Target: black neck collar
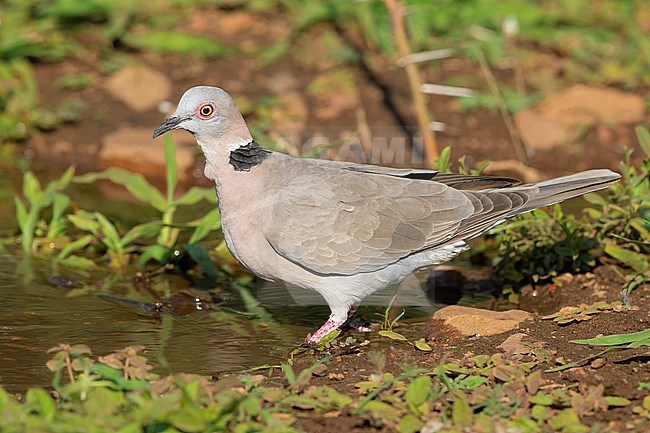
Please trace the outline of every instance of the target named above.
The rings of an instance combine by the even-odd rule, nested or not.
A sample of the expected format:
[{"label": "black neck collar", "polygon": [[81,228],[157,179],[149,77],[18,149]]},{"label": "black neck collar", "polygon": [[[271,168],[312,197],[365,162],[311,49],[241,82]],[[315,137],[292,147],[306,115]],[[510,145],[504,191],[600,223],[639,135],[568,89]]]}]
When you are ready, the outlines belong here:
[{"label": "black neck collar", "polygon": [[233,166],[235,171],[250,171],[251,168],[260,164],[271,152],[268,150],[261,147],[258,143],[253,140],[249,143],[234,150],[230,154],[229,163]]}]

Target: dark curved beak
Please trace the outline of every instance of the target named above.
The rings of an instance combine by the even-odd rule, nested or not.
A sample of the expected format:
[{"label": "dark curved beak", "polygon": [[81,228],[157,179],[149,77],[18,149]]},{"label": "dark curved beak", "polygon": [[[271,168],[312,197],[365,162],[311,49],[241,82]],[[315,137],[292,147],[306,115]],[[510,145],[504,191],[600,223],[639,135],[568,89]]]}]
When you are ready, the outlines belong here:
[{"label": "dark curved beak", "polygon": [[184,120],[176,116],[171,116],[164,121],[154,129],[153,134],[154,139],[166,132],[170,131],[179,127],[180,123]]}]

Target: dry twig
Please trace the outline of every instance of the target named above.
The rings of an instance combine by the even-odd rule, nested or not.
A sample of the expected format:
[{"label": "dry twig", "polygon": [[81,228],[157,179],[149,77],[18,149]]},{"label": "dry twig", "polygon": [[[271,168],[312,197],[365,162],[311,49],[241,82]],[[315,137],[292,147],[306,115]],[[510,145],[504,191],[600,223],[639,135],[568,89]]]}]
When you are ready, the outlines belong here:
[{"label": "dry twig", "polygon": [[[425,96],[421,92],[421,81],[416,65],[412,63],[408,63],[404,67],[406,71],[416,112],[419,129],[422,135],[425,155],[429,165],[432,166],[439,154],[437,145],[433,131],[429,130],[429,125],[432,120],[427,112]],[[404,9],[402,4],[397,0],[385,0],[390,16],[391,24],[398,54],[402,59],[410,54],[410,46],[404,25]]]}]

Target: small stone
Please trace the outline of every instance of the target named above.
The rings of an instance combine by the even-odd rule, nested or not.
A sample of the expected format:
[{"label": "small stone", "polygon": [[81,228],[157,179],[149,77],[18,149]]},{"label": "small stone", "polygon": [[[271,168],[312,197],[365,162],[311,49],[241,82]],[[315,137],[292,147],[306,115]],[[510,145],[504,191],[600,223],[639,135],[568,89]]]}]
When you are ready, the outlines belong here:
[{"label": "small stone", "polygon": [[127,66],[112,76],[106,83],[106,88],[114,98],[124,103],[132,110],[138,112],[143,112],[154,109],[158,106],[159,103],[170,98],[172,90],[172,85],[170,80],[163,74],[147,66]]},{"label": "small stone", "polygon": [[532,320],[533,314],[520,310],[494,311],[453,305],[442,308],[433,314],[430,321],[438,321],[442,320],[443,324],[454,329],[462,336],[466,337],[476,335],[486,336],[498,334],[514,329],[518,328],[521,323],[527,320]]},{"label": "small stone", "polygon": [[[150,128],[140,128],[122,127],[105,136],[102,141],[102,147],[98,156],[98,165],[103,169],[110,167],[118,167],[142,174],[150,180],[165,180],[165,161],[162,143],[153,141]],[[176,155],[179,178],[182,182],[194,166],[194,144],[191,136],[184,134],[179,135],[172,133],[176,147]],[[153,152],[152,149],[159,149]]]},{"label": "small stone", "polygon": [[328,369],[327,365],[324,364],[320,364],[315,367],[314,367],[312,371],[312,375],[318,377],[322,377],[326,375]]},{"label": "small stone", "polygon": [[597,358],[597,359],[591,362],[590,366],[595,369],[598,369],[605,365],[605,360],[602,358]]},{"label": "small stone", "polygon": [[250,376],[249,380],[256,385],[259,386],[263,385],[266,380],[266,378],[264,375],[258,374],[256,375],[254,375]]},{"label": "small stone", "polygon": [[[641,96],[615,89],[581,85],[577,85],[550,95],[544,101],[537,105],[517,113],[514,118],[518,130],[523,140],[530,148],[542,151],[566,144],[576,139],[585,127],[604,125],[633,124],[642,122],[645,114],[644,100]],[[601,135],[609,133],[599,129],[601,137],[606,142],[612,141]]]},{"label": "small stone", "polygon": [[340,381],[345,379],[345,375],[342,373],[331,373],[328,375],[328,379]]},{"label": "small stone", "polygon": [[528,335],[521,333],[517,333],[509,336],[503,343],[496,347],[502,350],[509,356],[517,354],[526,354],[531,353],[531,348],[523,343],[523,339]]}]

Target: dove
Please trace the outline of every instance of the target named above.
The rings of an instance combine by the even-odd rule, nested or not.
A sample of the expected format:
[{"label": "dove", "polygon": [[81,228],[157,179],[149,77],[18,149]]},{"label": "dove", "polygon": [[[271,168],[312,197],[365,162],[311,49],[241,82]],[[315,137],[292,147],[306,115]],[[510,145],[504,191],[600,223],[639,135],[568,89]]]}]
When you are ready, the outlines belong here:
[{"label": "dove", "polygon": [[607,169],[591,170],[526,185],[510,178],[446,173],[424,169],[402,169],[329,160],[294,157],[262,147],[254,140],[244,119],[230,95],[218,87],[196,86],[187,90],[181,98],[174,113],[154,129],[153,138],[176,128],[192,133],[206,158],[205,176],[214,181],[225,242],[233,257],[259,278],[317,291],[329,305],[331,313],[326,322],[307,339],[316,344],[329,333],[347,323],[361,301],[378,290],[398,283],[417,269],[446,262],[468,248],[468,241],[516,215],[607,187],[619,179],[620,175]]}]

